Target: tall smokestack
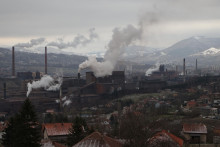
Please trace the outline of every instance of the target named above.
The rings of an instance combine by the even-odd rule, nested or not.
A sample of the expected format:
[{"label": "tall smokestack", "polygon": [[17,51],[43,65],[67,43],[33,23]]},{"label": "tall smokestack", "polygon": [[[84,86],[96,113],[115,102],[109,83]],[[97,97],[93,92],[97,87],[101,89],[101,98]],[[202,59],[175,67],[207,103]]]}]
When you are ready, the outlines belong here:
[{"label": "tall smokestack", "polygon": [[14,49],[14,45],[12,48],[12,75],[14,78],[15,74],[15,60]]},{"label": "tall smokestack", "polygon": [[60,111],[62,111],[62,87],[60,87],[59,92],[60,105]]},{"label": "tall smokestack", "polygon": [[45,74],[47,74],[47,47],[45,47]]},{"label": "tall smokestack", "polygon": [[185,57],[183,60],[183,75],[185,76],[186,75],[185,68]]},{"label": "tall smokestack", "polygon": [[4,95],[4,99],[6,99],[6,83],[3,84]]},{"label": "tall smokestack", "polygon": [[78,71],[78,84],[80,84],[80,73]]},{"label": "tall smokestack", "polygon": [[197,70],[197,58],[196,60],[196,72]]},{"label": "tall smokestack", "polygon": [[178,66],[176,64],[176,72],[178,72]]}]

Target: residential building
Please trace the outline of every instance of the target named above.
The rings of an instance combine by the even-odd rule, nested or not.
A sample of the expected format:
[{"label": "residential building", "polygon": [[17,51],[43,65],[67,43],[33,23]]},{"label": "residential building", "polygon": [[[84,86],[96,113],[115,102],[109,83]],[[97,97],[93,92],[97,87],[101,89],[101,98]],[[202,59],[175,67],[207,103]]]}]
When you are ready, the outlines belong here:
[{"label": "residential building", "polygon": [[206,143],[207,128],[206,125],[202,124],[203,123],[195,124],[188,124],[187,123],[183,124],[183,126],[182,133],[188,143],[195,144]]},{"label": "residential building", "polygon": [[66,140],[70,132],[69,130],[72,128],[72,123],[46,123],[42,125],[43,137],[45,139],[49,139],[53,141],[60,142],[62,143],[63,142]]}]

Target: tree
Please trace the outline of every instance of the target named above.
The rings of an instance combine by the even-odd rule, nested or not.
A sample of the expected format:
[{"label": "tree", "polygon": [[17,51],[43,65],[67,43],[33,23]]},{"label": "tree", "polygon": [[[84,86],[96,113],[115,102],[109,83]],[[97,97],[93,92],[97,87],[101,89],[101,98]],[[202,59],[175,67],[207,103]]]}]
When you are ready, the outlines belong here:
[{"label": "tree", "polygon": [[149,121],[147,117],[142,114],[137,114],[133,112],[129,112],[124,116],[122,118],[120,124],[120,137],[121,137],[126,140],[126,146],[133,147],[138,147],[143,146],[143,147],[147,145],[147,139],[151,136],[151,132],[153,131],[149,131]]},{"label": "tree", "polygon": [[5,145],[7,147],[13,147],[17,146],[28,147],[39,147],[40,145],[40,138],[41,140],[40,132],[40,128],[37,122],[37,116],[34,110],[34,106],[33,106],[28,98],[24,101],[20,111],[13,117],[9,120],[9,122],[8,126],[5,131],[5,133],[3,136],[3,145]]},{"label": "tree", "polygon": [[70,135],[68,136],[67,143],[70,146],[72,146],[77,143],[85,137],[91,133],[92,133],[89,129],[86,122],[83,118],[79,117],[76,117],[73,122],[72,127],[70,130]]}]

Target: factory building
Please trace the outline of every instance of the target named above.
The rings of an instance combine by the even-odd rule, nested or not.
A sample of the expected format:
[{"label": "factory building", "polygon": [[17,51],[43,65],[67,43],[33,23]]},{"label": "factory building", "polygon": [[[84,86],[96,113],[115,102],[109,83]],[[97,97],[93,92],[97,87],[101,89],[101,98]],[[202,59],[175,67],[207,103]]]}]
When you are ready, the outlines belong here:
[{"label": "factory building", "polygon": [[174,70],[169,71],[166,69],[165,71],[165,67],[164,65],[160,65],[159,70],[160,71],[156,71],[152,72],[152,73],[149,78],[151,80],[161,79],[162,80],[174,80],[178,77],[178,73],[176,71],[172,71]]},{"label": "factory building", "polygon": [[98,94],[96,95],[111,94],[115,92],[115,91],[119,91],[123,89],[124,89],[125,77],[124,71],[114,71],[113,70],[112,75],[110,75],[102,77],[95,77],[95,76],[93,72],[86,72],[86,85],[85,85],[79,89],[79,93],[82,94]]}]

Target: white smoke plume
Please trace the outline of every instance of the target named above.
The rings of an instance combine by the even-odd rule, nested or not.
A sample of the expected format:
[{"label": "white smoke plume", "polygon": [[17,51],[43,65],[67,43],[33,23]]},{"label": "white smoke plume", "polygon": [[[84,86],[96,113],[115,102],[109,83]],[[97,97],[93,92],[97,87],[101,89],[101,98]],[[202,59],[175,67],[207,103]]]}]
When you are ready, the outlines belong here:
[{"label": "white smoke plume", "polygon": [[71,100],[67,100],[63,103],[63,107],[66,105],[67,106],[71,103],[73,102]]},{"label": "white smoke plume", "polygon": [[60,103],[60,100],[58,99],[54,101],[57,103]]},{"label": "white smoke plume", "polygon": [[84,35],[79,34],[70,42],[64,42],[63,39],[58,39],[58,41],[56,42],[54,41],[47,44],[47,46],[52,46],[56,47],[60,49],[68,48],[69,47],[73,47],[75,48],[79,46],[80,45],[85,46],[91,42],[98,38],[98,34],[96,33],[95,32],[95,28],[91,28],[89,31],[89,37],[85,37]]},{"label": "white smoke plume", "polygon": [[62,101],[64,101],[68,98],[66,96],[62,98]]},{"label": "white smoke plume", "polygon": [[83,69],[89,67],[94,73],[96,77],[99,77],[107,75],[111,75],[114,68],[117,62],[120,57],[124,52],[125,48],[132,43],[132,42],[141,38],[142,30],[141,28],[137,28],[132,25],[129,25],[123,29],[115,28],[113,31],[112,39],[109,43],[108,45],[108,49],[105,54],[103,62],[98,62],[95,57],[89,57],[88,60],[87,60],[79,65],[79,69],[78,72]]},{"label": "white smoke plume", "polygon": [[59,90],[61,85],[62,85],[63,79],[62,77],[58,77],[57,82],[58,80],[58,83],[49,87],[49,88],[45,90],[49,91],[58,91]]},{"label": "white smoke plume", "polygon": [[24,43],[20,43],[13,45],[16,47],[21,47],[30,48],[34,46],[39,45],[45,42],[45,38],[36,38],[38,39],[33,39],[29,41],[31,42]]},{"label": "white smoke plume", "polygon": [[145,75],[148,76],[154,72],[154,71],[158,71],[160,66],[159,62],[158,64],[157,62],[155,65],[151,67],[146,71]]},{"label": "white smoke plume", "polygon": [[44,75],[39,81],[33,81],[32,83],[28,83],[27,86],[28,87],[27,96],[28,97],[32,90],[33,89],[43,88],[48,91],[55,91],[59,90],[61,85],[62,85],[62,77],[58,77],[57,81],[59,82],[56,85],[55,80],[55,79],[48,75]]}]

